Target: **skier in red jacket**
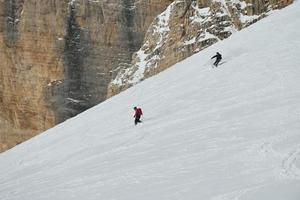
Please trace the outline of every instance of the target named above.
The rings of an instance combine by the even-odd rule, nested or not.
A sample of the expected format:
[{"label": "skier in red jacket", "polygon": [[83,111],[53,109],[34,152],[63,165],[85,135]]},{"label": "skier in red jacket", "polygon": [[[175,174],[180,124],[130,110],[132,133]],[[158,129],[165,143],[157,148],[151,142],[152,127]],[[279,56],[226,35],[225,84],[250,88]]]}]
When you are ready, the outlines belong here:
[{"label": "skier in red jacket", "polygon": [[141,115],[143,115],[141,108],[134,107],[135,114],[134,115],[135,121],[135,125],[136,125],[141,122],[142,122],[140,119]]}]

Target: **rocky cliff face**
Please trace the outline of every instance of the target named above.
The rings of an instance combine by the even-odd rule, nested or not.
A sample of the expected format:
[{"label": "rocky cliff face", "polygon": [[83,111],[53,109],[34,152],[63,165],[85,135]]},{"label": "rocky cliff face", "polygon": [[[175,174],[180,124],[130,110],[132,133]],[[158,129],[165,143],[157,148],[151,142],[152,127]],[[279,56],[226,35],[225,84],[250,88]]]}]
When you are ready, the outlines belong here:
[{"label": "rocky cliff face", "polygon": [[67,16],[66,10],[60,10],[55,8],[66,6],[64,1],[43,1],[39,2],[16,0],[0,1],[0,61],[0,142],[0,151],[6,149],[31,137],[38,132],[52,126],[55,122],[54,113],[50,109],[45,97],[45,92],[47,84],[53,79],[61,79],[63,74],[63,62],[60,55],[63,44],[58,38],[63,37],[66,31],[56,28],[65,24],[62,18]]},{"label": "rocky cliff face", "polygon": [[132,55],[141,48],[145,34],[150,24],[157,15],[165,10],[172,0],[126,0],[122,1],[116,0],[101,0],[95,1],[83,0],[0,0],[0,117],[0,152],[13,146],[60,122],[65,120],[85,110],[106,99],[108,85],[115,70],[122,68],[132,62]]},{"label": "rocky cliff face", "polygon": [[268,15],[272,10],[281,8],[292,3],[292,0],[217,0],[210,1],[206,0],[185,0],[187,1],[176,0],[162,13],[155,19],[149,28],[146,35],[142,48],[133,55],[132,63],[126,67],[122,68],[115,74],[114,79],[110,84],[108,91],[108,96],[112,96],[143,80],[160,72],[174,64],[211,45],[230,36],[235,32],[250,25],[260,19]]}]

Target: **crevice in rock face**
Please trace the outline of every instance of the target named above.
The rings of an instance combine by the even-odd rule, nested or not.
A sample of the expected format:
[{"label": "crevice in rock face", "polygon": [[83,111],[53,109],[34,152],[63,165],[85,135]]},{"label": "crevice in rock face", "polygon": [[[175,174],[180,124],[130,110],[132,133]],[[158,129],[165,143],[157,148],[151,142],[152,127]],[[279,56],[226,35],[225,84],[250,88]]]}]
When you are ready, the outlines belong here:
[{"label": "crevice in rock face", "polygon": [[88,30],[80,27],[76,20],[76,10],[75,5],[70,5],[69,12],[70,12],[69,16],[67,20],[67,27],[65,39],[65,45],[63,54],[65,70],[64,68],[64,80],[60,81],[62,82],[51,87],[51,91],[47,93],[51,98],[49,102],[51,104],[56,116],[57,124],[84,111],[92,106],[92,102],[90,102],[89,87],[86,75],[87,66],[85,66],[85,62],[88,58],[91,52],[91,42],[90,35]]},{"label": "crevice in rock face", "polygon": [[5,38],[5,42],[8,47],[13,47],[17,41],[19,36],[19,32],[18,29],[21,18],[21,14],[23,9],[24,0],[5,0],[3,4],[4,14],[4,20]]},{"label": "crevice in rock face", "polygon": [[136,14],[135,0],[123,0],[122,2],[122,6],[123,8],[121,17],[123,22],[123,36],[126,42],[128,50],[133,53],[133,52],[137,51],[140,47],[142,42],[142,37],[141,39],[140,34],[134,32],[135,28]]},{"label": "crevice in rock face", "polygon": [[88,89],[84,79],[85,70],[84,67],[84,61],[89,55],[90,47],[89,49],[90,43],[89,33],[87,30],[81,29],[76,20],[76,9],[74,5],[70,5],[70,15],[68,19],[67,34],[65,38],[65,47],[64,54],[65,70],[64,97],[65,107],[67,111],[66,115],[70,115],[73,116],[91,107],[89,104]]},{"label": "crevice in rock face", "polygon": [[185,17],[189,10],[192,4],[192,2],[195,0],[186,0],[185,3],[186,4],[185,7],[183,14],[180,16],[181,19]]},{"label": "crevice in rock face", "polygon": [[75,8],[71,5],[69,20],[68,18],[67,34],[65,38],[65,47],[64,54],[66,69],[65,73],[67,82],[68,82],[68,86],[70,87],[70,95],[72,95],[72,92],[81,89],[81,77],[83,70],[83,58],[82,54],[87,53],[83,51],[85,50],[81,45],[81,40],[82,38],[81,29],[77,23],[76,21],[75,14]]}]

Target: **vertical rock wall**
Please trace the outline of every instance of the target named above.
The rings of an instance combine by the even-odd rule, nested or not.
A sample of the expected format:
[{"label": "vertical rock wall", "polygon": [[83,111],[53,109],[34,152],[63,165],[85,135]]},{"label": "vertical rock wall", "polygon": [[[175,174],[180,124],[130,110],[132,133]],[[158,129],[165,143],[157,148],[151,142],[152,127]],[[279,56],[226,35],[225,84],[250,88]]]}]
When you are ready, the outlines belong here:
[{"label": "vertical rock wall", "polygon": [[54,113],[50,110],[44,94],[46,86],[50,80],[58,77],[62,77],[63,71],[63,64],[59,53],[62,46],[57,38],[62,37],[65,33],[64,29],[65,23],[63,19],[67,14],[67,10],[60,10],[56,8],[64,8],[67,2],[50,0],[46,1],[2,0],[0,3],[0,100],[0,151],[7,149],[31,137],[35,134],[52,126],[55,122]]}]

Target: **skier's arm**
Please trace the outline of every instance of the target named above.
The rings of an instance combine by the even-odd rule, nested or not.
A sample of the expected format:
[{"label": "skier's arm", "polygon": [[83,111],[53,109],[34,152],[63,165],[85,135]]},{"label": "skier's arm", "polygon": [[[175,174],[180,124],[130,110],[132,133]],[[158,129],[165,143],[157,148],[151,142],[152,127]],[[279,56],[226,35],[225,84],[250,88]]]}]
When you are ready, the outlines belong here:
[{"label": "skier's arm", "polygon": [[211,58],[212,59],[216,57],[216,56],[216,55]]}]

